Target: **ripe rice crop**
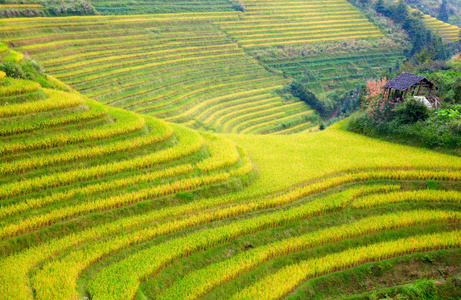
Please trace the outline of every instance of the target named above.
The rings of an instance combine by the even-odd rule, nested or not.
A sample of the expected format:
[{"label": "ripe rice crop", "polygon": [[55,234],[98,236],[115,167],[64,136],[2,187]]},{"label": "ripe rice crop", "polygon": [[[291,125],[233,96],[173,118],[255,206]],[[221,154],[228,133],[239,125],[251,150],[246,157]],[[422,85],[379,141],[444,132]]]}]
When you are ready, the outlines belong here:
[{"label": "ripe rice crop", "polygon": [[210,153],[211,157],[200,162],[196,166],[200,171],[205,172],[223,168],[228,167],[234,164],[239,160],[240,156],[238,152],[235,144],[232,140],[226,139],[223,137],[217,137],[207,136],[206,139],[205,144],[209,153]]},{"label": "ripe rice crop", "polygon": [[[459,41],[461,30],[459,27],[446,23],[428,15],[423,14],[423,21],[429,29],[431,29],[436,33],[440,35],[444,40],[454,42]],[[416,11],[418,10],[414,9],[411,8],[408,10],[412,11]]]},{"label": "ripe rice crop", "polygon": [[[12,78],[8,78],[5,85],[5,80],[0,87],[0,95],[4,97],[34,92],[38,90],[42,86],[36,82],[16,79]],[[12,108],[6,107],[1,107],[2,117],[11,116],[6,113]],[[6,73],[2,72],[5,75],[2,75],[2,81],[6,77]],[[14,110],[14,107],[11,109]]]},{"label": "ripe rice crop", "polygon": [[133,159],[123,161],[100,165],[84,169],[75,170],[54,174],[44,176],[18,182],[8,183],[0,186],[0,198],[11,197],[11,196],[25,194],[35,190],[40,189],[55,187],[80,181],[93,179],[141,168],[147,168],[160,163],[171,161],[175,159],[189,155],[199,150],[203,144],[203,140],[198,133],[192,132],[187,130],[174,127],[179,142],[175,147],[160,151]]},{"label": "ripe rice crop", "polygon": [[124,188],[134,185],[157,180],[163,178],[176,177],[174,176],[184,175],[192,171],[193,167],[189,164],[185,164],[155,172],[128,177],[123,178],[118,180],[114,180],[102,183],[85,186],[84,188],[77,188],[69,190],[65,192],[57,193],[52,194],[52,195],[39,198],[32,198],[20,203],[2,207],[0,209],[0,218],[3,218],[7,216],[31,209],[41,207],[58,202],[62,202],[70,200],[76,196],[89,196]]},{"label": "ripe rice crop", "polygon": [[30,132],[38,129],[50,127],[55,126],[63,125],[95,119],[105,115],[107,113],[107,109],[102,106],[98,104],[87,101],[87,103],[90,108],[88,111],[81,112],[62,116],[57,118],[46,118],[39,120],[35,120],[31,122],[17,123],[13,123],[0,129],[0,135],[3,136],[17,134],[26,132]]},{"label": "ripe rice crop", "polygon": [[[13,104],[0,107],[0,118],[10,117],[15,116],[34,113],[41,112],[49,111],[59,109],[74,107],[81,104],[83,100],[81,96],[74,94],[66,94],[60,91],[47,89],[43,89],[48,96],[48,99],[29,103]],[[36,85],[26,85],[17,89],[15,84],[15,89],[13,90],[13,94],[18,94],[29,93],[37,90],[38,86]]]},{"label": "ripe rice crop", "polygon": [[225,173],[186,179],[161,185],[157,187],[151,187],[128,194],[120,196],[115,196],[107,199],[95,201],[55,210],[43,215],[33,217],[11,224],[9,224],[0,229],[0,239],[4,239],[8,237],[17,235],[19,233],[24,232],[38,228],[44,225],[48,225],[67,218],[74,216],[107,209],[115,208],[151,198],[155,198],[183,191],[195,189],[215,183],[222,182],[228,179],[229,174]]},{"label": "ripe rice crop", "polygon": [[[99,128],[97,128],[83,132],[74,132],[67,134],[54,135],[43,138],[33,138],[22,140],[21,142],[11,143],[4,146],[0,147],[0,154],[9,154],[39,149],[46,149],[74,143],[78,143],[86,141],[94,141],[108,138],[140,130],[145,124],[145,120],[141,117],[135,114],[116,109],[112,109],[111,116],[119,122],[104,125]],[[78,97],[74,99],[71,97],[72,105],[77,105],[81,103],[82,99]],[[50,106],[39,105],[37,109],[51,110]],[[19,112],[24,112],[18,108],[14,108]],[[52,106],[60,106],[60,102]]]},{"label": "ripe rice crop", "polygon": [[[298,117],[304,117],[309,115],[309,112],[298,112],[298,113],[275,119],[264,122],[247,127],[243,130],[241,132],[242,134],[252,132],[258,132],[262,131],[264,127],[273,128],[274,128],[273,124],[275,123],[279,123],[285,121],[295,119],[301,120],[301,122],[305,120],[304,119]],[[310,112],[313,113],[313,111]],[[271,125],[273,126],[268,126]]]},{"label": "ripe rice crop", "polygon": [[43,6],[39,4],[0,4],[0,9],[13,9],[17,8],[19,9],[42,8]]},{"label": "ripe rice crop", "polygon": [[268,276],[250,287],[240,292],[230,299],[248,299],[252,298],[261,299],[277,299],[283,296],[300,283],[306,278],[316,276],[334,271],[343,268],[347,268],[362,263],[390,258],[394,256],[401,255],[412,252],[424,251],[457,247],[461,245],[461,231],[451,232],[417,236],[411,238],[373,244],[371,245],[348,250],[342,252],[329,255],[321,258],[309,260],[287,267],[276,273]]},{"label": "ripe rice crop", "polygon": [[[309,5],[294,5],[289,1],[286,8],[279,11],[266,8],[266,4],[250,3],[248,12],[242,13],[240,21],[236,13],[210,14],[179,14],[171,15],[107,17],[103,19],[96,17],[76,18],[69,23],[65,23],[65,18],[53,18],[54,26],[63,32],[61,36],[55,33],[48,35],[42,31],[53,24],[41,24],[42,19],[37,18],[35,23],[31,24],[26,20],[21,20],[17,30],[27,30],[32,27],[41,39],[34,40],[34,35],[21,39],[9,38],[10,42],[20,45],[20,50],[35,54],[45,58],[44,64],[51,66],[52,73],[77,87],[91,87],[87,95],[98,96],[98,100],[139,112],[163,118],[171,118],[172,121],[217,129],[222,128],[213,124],[197,122],[205,111],[220,103],[221,93],[238,94],[243,82],[247,85],[258,77],[263,79],[265,70],[261,68],[246,54],[237,50],[239,45],[243,47],[253,47],[263,39],[281,40],[293,42],[292,37],[298,39],[306,35],[323,36],[329,32],[334,35],[341,35],[340,29],[348,35],[349,29],[345,30],[339,24],[346,22],[358,32],[361,27],[376,30],[365,18],[357,18],[357,10],[344,1],[329,4],[326,11],[318,12],[317,4]],[[179,82],[184,81],[190,73],[183,71],[173,87],[172,83],[162,84],[163,80],[157,84],[143,77],[126,76],[125,74],[136,72],[144,73],[154,69],[166,69],[174,64],[179,70],[184,66],[197,61],[198,58],[209,61],[227,60],[227,66],[234,66],[233,61],[241,60],[243,65],[260,69],[252,74],[246,70],[230,69],[226,78],[224,74],[220,77],[228,81],[229,85],[217,84],[211,89],[205,85],[212,78],[216,80],[212,72],[189,82],[190,89],[180,86]],[[76,51],[68,51],[59,65],[56,56],[46,54],[68,45]],[[79,36],[80,26],[100,26],[88,36]],[[297,30],[298,26],[314,21],[316,32]],[[265,119],[261,119],[268,131],[275,131],[270,125],[279,126],[280,122],[267,123]],[[313,12],[318,17],[325,15],[322,20],[309,20]],[[119,75],[125,77],[121,85],[125,91],[120,91]],[[177,25],[167,23],[173,19],[183,22]],[[0,33],[9,31],[11,27],[1,27]],[[285,29],[277,34],[273,26]],[[145,27],[148,22],[157,22],[155,26]],[[152,40],[152,43],[141,43],[140,39]],[[281,77],[271,75],[273,79],[282,81]],[[81,58],[88,59],[77,63],[72,62]],[[193,83],[201,77],[203,84]],[[328,23],[320,22],[329,22],[337,27],[328,28]],[[214,69],[222,71],[223,67],[216,65]],[[155,38],[148,32],[153,27]],[[339,7],[343,8],[343,12],[334,11]],[[110,29],[116,36],[109,36]],[[123,24],[128,26],[123,32]],[[265,73],[268,81],[270,73]],[[227,31],[222,31],[216,28],[220,27]],[[72,31],[68,26],[76,27]],[[235,41],[230,40],[228,36],[233,37]],[[189,28],[196,28],[195,33]],[[189,91],[179,95],[181,91]],[[132,86],[134,91],[128,91]]]},{"label": "ripe rice crop", "polygon": [[[291,220],[311,216],[321,212],[337,208],[339,204],[348,202],[354,193],[352,192],[342,199],[332,199],[326,203],[311,203],[296,209],[285,218],[286,214],[282,211],[216,228],[191,234],[183,238],[173,240],[137,253],[118,263],[114,266],[118,271],[112,274],[118,278],[123,278],[122,284],[124,288],[102,296],[101,298],[112,297],[126,299],[133,295],[138,284],[138,280],[154,271],[163,265],[176,258],[200,249],[214,245],[220,241],[228,239],[269,226],[279,226]],[[38,275],[37,284],[41,288],[37,292],[48,297],[60,294],[71,296],[73,292],[69,287],[76,278],[79,267],[74,263],[84,260],[89,262],[102,254],[96,254],[119,246],[120,242],[113,240],[90,251],[84,251],[74,254],[48,266]],[[200,223],[218,217],[228,217],[227,213],[218,211],[216,215],[205,212],[196,216],[173,223],[175,227],[182,226],[181,223]],[[115,284],[118,280],[99,277],[103,279],[94,284],[94,288]],[[53,283],[60,287],[50,291],[49,278],[60,278]],[[56,272],[62,273],[61,269],[68,269],[75,270],[72,274],[56,276]],[[147,261],[148,257],[157,259]],[[161,225],[156,231],[163,230]],[[162,224],[167,228],[172,225]],[[135,236],[139,239],[141,235],[137,234]]]},{"label": "ripe rice crop", "polygon": [[[218,285],[222,284],[272,258],[294,252],[300,251],[304,249],[352,237],[410,226],[426,224],[437,222],[459,222],[461,214],[454,212],[449,213],[441,211],[427,212],[429,211],[410,211],[412,212],[397,213],[366,218],[356,222],[311,233],[302,236],[290,238],[274,243],[244,252],[220,263],[213,264],[207,267],[189,275],[176,283],[158,298],[161,299],[197,299],[209,290],[213,289]],[[378,198],[381,195],[373,195]]]},{"label": "ripe rice crop", "polygon": [[352,207],[359,208],[364,208],[391,203],[419,201],[447,202],[461,202],[461,193],[454,191],[440,191],[426,190],[424,191],[412,191],[398,192],[390,193],[385,196],[375,197],[369,196],[361,198],[355,201],[352,205]]},{"label": "ripe rice crop", "polygon": [[[6,77],[0,71],[0,201],[0,235],[2,251],[0,257],[0,299],[75,299],[83,296],[95,299],[185,299],[230,297],[262,299],[285,296],[305,280],[364,263],[420,251],[459,248],[461,159],[455,156],[385,142],[344,131],[341,122],[312,134],[276,135],[254,135],[250,133],[289,133],[309,130],[318,119],[307,104],[284,99],[278,92],[292,77],[305,75],[306,70],[315,70],[315,84],[330,85],[367,76],[360,70],[386,66],[402,57],[400,49],[329,57],[285,57],[291,45],[349,38],[372,39],[383,37],[380,31],[346,1],[246,0],[246,12],[202,10],[211,5],[222,8],[223,0],[177,0],[177,7],[165,0],[132,3],[95,0],[91,3],[102,10],[100,15],[47,18],[22,18],[0,19],[0,40],[43,64],[54,77],[47,74],[38,83]],[[144,9],[176,9],[182,13],[116,16],[104,14],[124,5],[140,12]],[[10,49],[0,43],[0,52],[8,56]],[[223,136],[209,131],[235,133]],[[284,59],[269,54],[273,50]],[[457,30],[441,27],[451,33]]]},{"label": "ripe rice crop", "polygon": [[14,173],[17,174],[25,172],[32,169],[36,169],[54,165],[59,163],[72,162],[98,157],[124,151],[129,151],[159,142],[166,139],[171,136],[173,132],[171,128],[162,121],[148,118],[146,124],[150,131],[149,135],[134,139],[127,143],[123,141],[115,143],[107,143],[106,145],[65,152],[53,155],[39,156],[24,160],[17,160],[13,162],[4,164],[0,164],[0,174],[6,175]]}]

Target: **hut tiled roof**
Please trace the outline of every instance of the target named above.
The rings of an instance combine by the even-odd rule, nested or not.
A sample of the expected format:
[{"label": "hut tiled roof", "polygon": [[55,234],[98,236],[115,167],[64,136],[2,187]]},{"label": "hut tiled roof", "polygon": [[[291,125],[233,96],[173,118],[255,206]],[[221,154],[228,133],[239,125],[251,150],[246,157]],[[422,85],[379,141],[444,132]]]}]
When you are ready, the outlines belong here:
[{"label": "hut tiled roof", "polygon": [[401,91],[405,91],[406,90],[417,83],[422,81],[425,80],[433,87],[433,83],[429,81],[426,77],[422,76],[420,76],[410,73],[408,73],[404,72],[399,75],[388,82],[382,87],[382,89],[387,88]]}]

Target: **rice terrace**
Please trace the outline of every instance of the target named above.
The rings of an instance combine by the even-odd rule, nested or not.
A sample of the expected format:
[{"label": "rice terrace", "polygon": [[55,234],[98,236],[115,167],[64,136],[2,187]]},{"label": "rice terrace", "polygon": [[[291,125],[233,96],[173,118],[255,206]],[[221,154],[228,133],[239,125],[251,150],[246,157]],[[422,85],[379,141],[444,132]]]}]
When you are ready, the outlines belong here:
[{"label": "rice terrace", "polygon": [[461,299],[461,37],[460,0],[0,0],[0,299],[162,299]]}]

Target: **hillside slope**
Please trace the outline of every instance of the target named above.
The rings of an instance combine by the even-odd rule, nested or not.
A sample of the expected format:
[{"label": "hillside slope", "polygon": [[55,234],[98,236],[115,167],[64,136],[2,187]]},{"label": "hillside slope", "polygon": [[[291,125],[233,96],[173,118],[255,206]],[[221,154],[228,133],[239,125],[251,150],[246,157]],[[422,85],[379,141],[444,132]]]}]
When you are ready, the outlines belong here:
[{"label": "hillside slope", "polygon": [[[224,132],[265,132],[276,131],[315,119],[309,107],[303,103],[286,102],[274,93],[274,89],[282,87],[287,80],[282,77],[269,73],[210,21],[236,19],[236,13],[209,14],[161,15],[141,17],[74,18],[33,19],[15,19],[15,26],[4,26],[0,29],[3,41],[38,60],[54,75],[88,96],[103,103],[189,125]],[[60,33],[50,34],[45,31],[50,27],[57,29]],[[92,34],[85,34],[90,27]]]},{"label": "hillside slope", "polygon": [[[0,291],[1,299],[70,299],[87,296],[97,299],[131,299],[135,296],[165,299],[194,299],[200,296],[224,299],[272,298],[292,292],[306,279],[366,262],[417,252],[460,247],[460,158],[387,143],[342,131],[339,125],[314,134],[285,136],[267,135],[214,135],[202,133],[150,117],[105,106],[82,96],[55,80],[59,89],[46,89],[34,82],[8,78],[1,74],[0,91],[2,102],[0,109],[1,135],[0,228]],[[460,258],[460,252],[439,252],[433,254]],[[455,264],[444,276],[453,276],[461,271]],[[315,266],[317,273],[307,272]],[[273,284],[282,280],[287,284]]]},{"label": "hillside slope", "polygon": [[295,1],[281,2],[249,1],[245,12],[176,13],[135,16],[102,16],[47,18],[17,18],[0,21],[0,40],[12,48],[41,62],[49,72],[84,94],[106,104],[150,115],[192,127],[227,133],[267,133],[276,132],[289,133],[308,129],[318,122],[318,118],[308,106],[303,103],[286,101],[273,92],[288,82],[286,78],[248,54],[255,50],[290,45],[349,39],[377,40],[384,35],[354,7],[345,0],[334,0],[324,6],[323,2],[313,1],[308,4],[300,4]]},{"label": "hillside slope", "polygon": [[69,0],[57,1],[35,0],[3,0],[0,6],[0,16],[9,18],[14,17],[29,17],[52,16],[93,15],[97,14],[108,15],[114,15],[164,13],[228,11],[234,11],[231,3],[227,0],[171,0],[127,1],[95,0],[91,1],[83,0]]}]

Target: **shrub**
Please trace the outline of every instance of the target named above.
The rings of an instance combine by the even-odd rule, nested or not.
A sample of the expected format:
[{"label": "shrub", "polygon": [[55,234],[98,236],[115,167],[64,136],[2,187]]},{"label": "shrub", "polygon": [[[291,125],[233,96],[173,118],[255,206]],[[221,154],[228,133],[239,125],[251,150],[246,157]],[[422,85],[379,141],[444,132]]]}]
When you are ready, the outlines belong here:
[{"label": "shrub", "polygon": [[[351,117],[346,126],[347,130],[372,136],[379,136],[385,139],[393,141],[399,141],[430,148],[457,149],[461,148],[461,118],[456,116],[449,116],[445,113],[436,114],[432,112],[423,105],[412,98],[404,103],[398,104],[394,110],[392,110],[388,118],[380,122],[376,122],[375,115],[371,115],[366,111],[361,112]],[[456,111],[453,109],[444,109],[437,112]]]},{"label": "shrub", "polygon": [[385,125],[385,124],[392,114],[392,107],[388,101],[383,99],[382,97],[377,97],[368,102],[366,110],[368,117],[374,124],[379,125]]},{"label": "shrub", "polygon": [[20,62],[16,63],[17,62],[6,62],[0,63],[0,71],[6,72],[6,76],[20,79],[37,80],[44,76],[45,72],[44,68],[40,64],[34,60],[30,59],[25,59]]},{"label": "shrub", "polygon": [[365,134],[369,133],[367,131],[367,130],[373,128],[369,122],[370,122],[367,116],[364,112],[357,112],[359,113],[353,115],[349,118],[349,122],[346,123],[346,129],[350,131]]},{"label": "shrub", "polygon": [[326,98],[319,99],[318,97],[303,84],[298,80],[293,80],[288,88],[292,95],[307,103],[307,104],[311,106],[315,109],[322,115],[327,115],[334,110],[334,104],[330,99]]},{"label": "shrub", "polygon": [[394,109],[393,117],[397,120],[398,123],[403,124],[409,124],[414,123],[420,121],[424,121],[430,117],[430,112],[428,108],[422,103],[418,101],[413,98],[408,98],[402,103],[397,104]]},{"label": "shrub", "polygon": [[454,85],[453,84],[453,88],[454,94],[453,99],[455,103],[461,103],[461,79],[458,79]]},{"label": "shrub", "polygon": [[239,0],[232,0],[232,5],[233,9],[239,11],[243,12],[246,11],[246,6],[244,2]]},{"label": "shrub", "polygon": [[381,87],[385,85],[387,83],[387,79],[385,76],[384,78],[373,80],[368,80],[366,84],[367,101],[369,102],[379,97],[381,93]]},{"label": "shrub", "polygon": [[448,120],[452,118],[456,118],[461,119],[461,113],[459,110],[455,109],[441,109],[436,112],[436,115],[443,119]]},{"label": "shrub", "polygon": [[21,66],[17,63],[11,62],[2,62],[4,63],[0,63],[0,71],[1,71],[5,72],[8,77],[18,78],[22,79],[26,79],[26,75],[24,71]]},{"label": "shrub", "polygon": [[45,2],[45,6],[47,9],[50,15],[93,15],[97,12],[90,2],[85,0],[77,0],[69,2],[61,0],[51,0]]}]

